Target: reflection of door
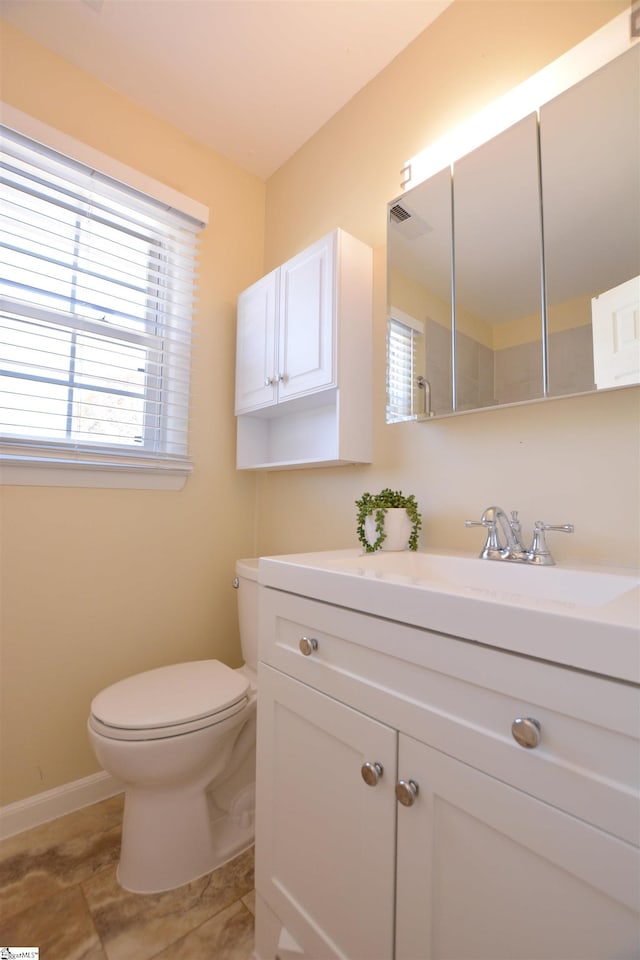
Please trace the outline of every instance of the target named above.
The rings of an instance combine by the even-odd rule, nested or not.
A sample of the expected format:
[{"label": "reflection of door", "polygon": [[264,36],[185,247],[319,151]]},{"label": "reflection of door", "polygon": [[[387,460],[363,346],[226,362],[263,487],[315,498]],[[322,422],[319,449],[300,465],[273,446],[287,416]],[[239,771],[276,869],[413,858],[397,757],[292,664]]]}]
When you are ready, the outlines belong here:
[{"label": "reflection of door", "polygon": [[636,383],[640,382],[640,275],[592,299],[592,317],[595,380],[598,389]]}]

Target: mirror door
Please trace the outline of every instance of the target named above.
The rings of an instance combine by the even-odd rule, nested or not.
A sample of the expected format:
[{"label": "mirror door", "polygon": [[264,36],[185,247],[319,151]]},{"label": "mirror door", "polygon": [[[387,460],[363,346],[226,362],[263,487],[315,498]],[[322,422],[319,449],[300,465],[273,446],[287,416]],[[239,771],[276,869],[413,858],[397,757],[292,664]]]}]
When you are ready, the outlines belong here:
[{"label": "mirror door", "polygon": [[640,46],[635,46],[540,109],[540,127],[549,361],[549,396],[558,396],[640,382],[639,306],[640,292]]},{"label": "mirror door", "polygon": [[[405,325],[416,330],[416,360],[410,388],[410,404],[414,417],[445,414],[453,412],[452,339],[452,216],[451,171],[447,168],[431,178],[390,206],[388,222],[388,294],[390,323],[405,315]],[[420,384],[418,378],[422,378],[427,382]]]},{"label": "mirror door", "polygon": [[388,421],[446,415],[486,407],[582,393],[640,382],[640,44],[635,45],[571,88],[513,126],[388,205],[388,298],[390,311],[403,311],[410,319],[415,356],[403,416],[388,416]]},{"label": "mirror door", "polygon": [[453,191],[454,199],[455,343],[455,381],[456,411],[468,410],[492,405],[536,399],[543,395],[542,330],[542,246],[536,114],[531,114],[454,164]]}]

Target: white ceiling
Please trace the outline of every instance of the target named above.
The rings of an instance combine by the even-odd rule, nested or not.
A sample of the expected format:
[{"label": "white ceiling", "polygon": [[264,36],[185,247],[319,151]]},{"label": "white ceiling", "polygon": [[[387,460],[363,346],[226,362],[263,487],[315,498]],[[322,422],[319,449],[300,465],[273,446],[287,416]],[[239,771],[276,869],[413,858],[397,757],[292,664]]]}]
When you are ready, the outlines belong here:
[{"label": "white ceiling", "polygon": [[0,0],[0,14],[41,44],[265,180],[438,16],[452,0]]}]

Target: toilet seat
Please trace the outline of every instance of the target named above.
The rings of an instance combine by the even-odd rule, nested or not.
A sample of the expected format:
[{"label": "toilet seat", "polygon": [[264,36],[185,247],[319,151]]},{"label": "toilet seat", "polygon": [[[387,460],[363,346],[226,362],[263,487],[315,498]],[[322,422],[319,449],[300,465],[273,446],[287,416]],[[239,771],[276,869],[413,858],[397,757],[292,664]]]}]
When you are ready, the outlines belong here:
[{"label": "toilet seat", "polygon": [[159,668],[129,677],[112,685],[99,693],[92,702],[89,723],[95,732],[111,739],[122,740],[152,740],[178,736],[221,722],[243,710],[248,703],[249,683],[245,676],[216,660],[181,663]]}]

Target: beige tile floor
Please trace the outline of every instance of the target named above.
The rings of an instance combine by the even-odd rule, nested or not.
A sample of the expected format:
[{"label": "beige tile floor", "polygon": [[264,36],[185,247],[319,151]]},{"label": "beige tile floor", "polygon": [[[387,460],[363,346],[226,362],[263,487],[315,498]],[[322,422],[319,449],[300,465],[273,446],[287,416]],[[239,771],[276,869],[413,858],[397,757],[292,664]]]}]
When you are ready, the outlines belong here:
[{"label": "beige tile floor", "polygon": [[224,866],[202,878],[173,891],[151,895],[133,895],[119,888],[115,876],[119,852],[123,797],[114,797],[0,842],[0,946],[38,946],[41,960],[228,960],[250,960],[253,947],[253,850],[246,851]]}]

